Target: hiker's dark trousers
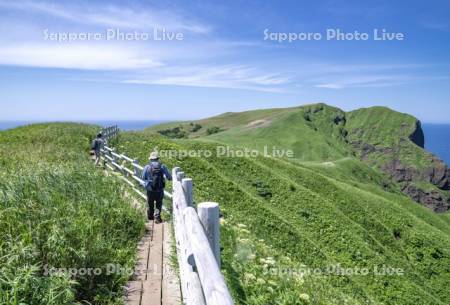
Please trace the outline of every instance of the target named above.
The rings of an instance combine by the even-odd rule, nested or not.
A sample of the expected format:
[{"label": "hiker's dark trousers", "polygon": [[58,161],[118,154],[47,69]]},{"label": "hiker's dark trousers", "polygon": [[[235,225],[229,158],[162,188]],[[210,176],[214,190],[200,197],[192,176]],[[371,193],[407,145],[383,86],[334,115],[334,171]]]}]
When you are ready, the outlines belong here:
[{"label": "hiker's dark trousers", "polygon": [[[161,210],[162,208],[162,204],[164,193],[164,191],[147,191],[147,200],[149,208],[148,211],[148,217],[149,219],[153,218],[153,214],[156,217],[160,217]],[[155,210],[155,206],[156,204],[156,208]]]}]

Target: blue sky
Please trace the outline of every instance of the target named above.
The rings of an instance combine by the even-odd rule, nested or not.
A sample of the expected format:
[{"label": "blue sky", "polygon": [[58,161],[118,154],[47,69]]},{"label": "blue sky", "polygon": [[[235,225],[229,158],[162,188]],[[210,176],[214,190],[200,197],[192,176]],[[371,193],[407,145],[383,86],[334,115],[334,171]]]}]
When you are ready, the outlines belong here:
[{"label": "blue sky", "polygon": [[[417,1],[343,1],[331,0],[309,1],[181,1],[16,1],[0,0],[0,120],[79,120],[140,119],[159,120],[200,118],[228,111],[238,111],[257,108],[281,107],[323,102],[348,110],[375,105],[382,105],[415,115],[425,122],[450,122],[450,23],[450,2],[445,0]],[[280,42],[265,38],[265,31],[275,37],[276,33],[320,33],[323,39]],[[328,29],[349,33],[368,33],[369,40],[326,40],[326,33]],[[375,41],[372,34],[375,29],[404,34],[404,40]],[[123,40],[117,37],[106,39],[107,30],[140,35],[141,39]],[[154,40],[162,35],[163,29],[167,33],[184,35],[180,40]],[[54,38],[68,33],[78,36],[71,41],[58,41]],[[82,40],[87,33],[103,35],[97,39]]]}]

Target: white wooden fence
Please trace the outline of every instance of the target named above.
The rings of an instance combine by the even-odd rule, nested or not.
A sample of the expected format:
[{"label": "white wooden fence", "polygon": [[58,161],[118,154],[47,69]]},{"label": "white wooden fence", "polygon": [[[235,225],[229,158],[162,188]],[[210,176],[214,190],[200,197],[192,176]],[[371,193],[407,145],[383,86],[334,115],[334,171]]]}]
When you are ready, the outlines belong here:
[{"label": "white wooden fence", "polygon": [[113,126],[106,127],[102,129],[102,137],[108,141],[115,137],[119,134],[119,129],[117,125],[113,125]]},{"label": "white wooden fence", "polygon": [[[219,207],[217,203],[211,202],[199,203],[196,210],[194,206],[193,189],[193,180],[186,177],[179,167],[174,167],[172,171],[172,178],[173,193],[165,192],[165,197],[172,200],[172,211],[181,286],[184,305],[234,305],[232,298],[220,269],[220,236]],[[143,166],[139,165],[137,159],[133,159],[123,154],[118,153],[115,148],[104,146],[101,150],[101,157],[105,166],[110,169],[122,173],[119,177],[132,187],[135,192],[145,200],[147,196],[137,188],[136,184],[143,186],[142,174]],[[103,136],[108,142],[120,132],[116,125],[103,129]]]}]

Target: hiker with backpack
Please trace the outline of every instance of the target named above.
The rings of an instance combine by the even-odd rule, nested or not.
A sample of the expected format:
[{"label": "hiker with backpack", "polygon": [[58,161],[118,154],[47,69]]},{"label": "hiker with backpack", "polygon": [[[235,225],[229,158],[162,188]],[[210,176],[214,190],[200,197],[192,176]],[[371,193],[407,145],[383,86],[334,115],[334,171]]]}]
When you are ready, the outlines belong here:
[{"label": "hiker with backpack", "polygon": [[101,132],[97,134],[97,137],[93,140],[91,149],[94,150],[95,158],[95,164],[97,167],[100,161],[100,151],[103,146],[106,145],[106,140],[103,139],[102,134]]},{"label": "hiker with backpack", "polygon": [[142,180],[144,180],[144,185],[147,191],[147,200],[149,207],[147,213],[149,221],[154,219],[156,223],[161,223],[162,221],[160,214],[161,213],[163,197],[164,197],[165,178],[172,181],[172,177],[165,165],[160,162],[158,153],[153,151],[150,155],[149,160],[150,162],[144,168],[142,174]]}]

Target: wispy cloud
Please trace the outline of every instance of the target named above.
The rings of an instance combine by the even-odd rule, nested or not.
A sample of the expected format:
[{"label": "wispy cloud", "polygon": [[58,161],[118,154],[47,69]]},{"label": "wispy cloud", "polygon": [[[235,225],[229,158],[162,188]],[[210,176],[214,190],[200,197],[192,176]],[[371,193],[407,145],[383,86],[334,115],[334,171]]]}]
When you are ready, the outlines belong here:
[{"label": "wispy cloud", "polygon": [[[4,14],[5,18],[0,21],[0,27],[6,27],[10,22],[9,18],[20,16],[22,23],[10,30],[18,33],[4,33],[0,39],[0,65],[8,65],[86,70],[107,70],[109,75],[105,78],[125,83],[158,85],[226,88],[243,89],[270,92],[291,92],[313,87],[324,89],[335,89],[370,87],[383,87],[427,80],[416,76],[425,74],[427,65],[395,63],[339,64],[321,63],[320,59],[297,66],[293,64],[297,55],[288,55],[285,60],[266,55],[274,54],[272,44],[270,52],[265,53],[267,45],[261,41],[244,39],[235,36],[227,40],[214,31],[214,26],[202,21],[185,11],[169,11],[146,3],[126,5],[115,4],[102,5],[90,2],[57,2],[24,0],[18,1],[0,0],[0,12],[14,12],[14,14]],[[43,40],[42,31],[47,28],[59,32],[78,30],[83,32],[105,30],[105,26],[125,30],[138,30],[148,32],[152,29],[163,28],[172,31],[181,31],[189,34],[191,38],[181,42],[145,41],[116,41],[86,42],[80,41],[65,43]],[[338,1],[331,1],[339,8]],[[345,14],[352,13],[353,7]],[[355,11],[360,11],[363,7],[358,7]]]},{"label": "wispy cloud", "polygon": [[228,65],[224,66],[211,66],[165,67],[159,71],[159,74],[151,74],[137,78],[128,79],[123,81],[125,83],[159,85],[168,85],[185,86],[204,87],[223,88],[242,89],[269,92],[285,92],[286,90],[284,86],[290,83],[290,78],[278,74],[266,73],[252,67],[235,65]]},{"label": "wispy cloud", "polygon": [[343,89],[342,84],[332,83],[326,83],[324,84],[319,84],[314,86],[318,88],[333,89]]},{"label": "wispy cloud", "polygon": [[418,76],[416,75],[394,74],[392,75],[352,75],[344,76],[339,79],[333,81],[320,83],[315,85],[316,88],[332,89],[363,88],[376,88],[387,87],[420,82],[435,81],[449,80],[450,77],[440,76],[434,76],[424,75]]},{"label": "wispy cloud", "polygon": [[426,73],[436,66],[432,64],[400,63],[355,64],[331,64],[324,63],[317,65],[313,65],[309,68],[310,74],[307,74],[308,79],[304,80],[315,88],[332,89],[336,90],[350,88],[371,88],[395,86],[412,83],[422,82],[430,80],[443,80],[442,76]]},{"label": "wispy cloud", "polygon": [[114,27],[148,30],[148,29],[163,28],[174,31],[184,31],[201,34],[209,33],[211,30],[210,26],[198,22],[180,14],[153,8],[151,9],[143,7],[137,8],[110,5],[106,6],[84,5],[80,5],[64,3],[64,6],[60,4],[40,1],[12,1],[0,0],[0,7],[11,9],[19,10],[30,13],[45,14],[55,17],[65,19],[75,23]]},{"label": "wispy cloud", "polygon": [[[236,50],[242,51],[243,47],[257,47],[260,42],[238,41],[229,41],[218,38],[202,39],[210,34],[212,27],[178,12],[172,12],[143,6],[136,8],[110,5],[104,6],[93,4],[65,2],[61,4],[44,1],[13,1],[0,0],[0,9],[18,11],[28,23],[28,28],[23,25],[18,36],[34,33],[25,43],[5,38],[0,38],[0,65],[8,65],[86,70],[110,70],[109,79],[126,83],[243,89],[273,92],[282,91],[281,87],[290,82],[288,78],[277,73],[269,73],[250,65],[241,65],[230,63],[218,58],[223,54],[228,55]],[[156,28],[163,28],[168,30],[189,32],[201,38],[181,42],[141,41],[114,41],[88,42],[76,41],[61,43],[53,41],[44,41],[42,31],[48,27],[52,33],[52,27],[60,29],[57,33],[61,33],[68,29],[81,29],[96,32],[104,26],[120,28],[123,32],[127,29],[147,31]],[[29,14],[42,16],[42,18],[29,18]]]},{"label": "wispy cloud", "polygon": [[[0,0],[0,12],[5,17],[0,22],[0,27],[9,28],[0,38],[0,64],[5,65],[96,70],[107,70],[140,69],[161,66],[165,60],[172,61],[182,58],[187,58],[189,52],[195,49],[190,42],[178,42],[154,41],[152,29],[165,29],[169,31],[179,31],[193,33],[201,36],[209,32],[210,28],[202,23],[194,21],[180,13],[170,12],[148,6],[136,7],[92,4],[83,2],[77,2],[19,1],[12,1]],[[85,40],[78,38],[74,41],[67,42],[60,42],[45,38],[44,32],[48,29],[49,33],[81,36],[94,33],[106,36],[106,26],[116,29],[123,33],[145,33],[151,37],[148,41],[121,39],[107,41],[104,37],[99,41]],[[9,27],[14,23],[19,15],[21,20],[20,26]],[[197,52],[199,57],[204,53]],[[209,48],[204,46],[206,53]]]},{"label": "wispy cloud", "polygon": [[403,76],[378,76],[370,75],[362,76],[357,77],[349,77],[338,80],[335,82],[327,83],[323,83],[315,85],[316,88],[334,89],[357,88],[380,87],[384,87],[400,85],[405,83],[409,81],[411,77]]},{"label": "wispy cloud", "polygon": [[0,47],[0,64],[7,65],[27,66],[36,67],[77,69],[94,70],[109,70],[136,69],[162,66],[160,62],[150,59],[144,50],[133,49],[116,46],[96,44],[81,44],[76,45],[60,44],[53,45],[43,44],[23,44],[19,45],[5,46]]}]

